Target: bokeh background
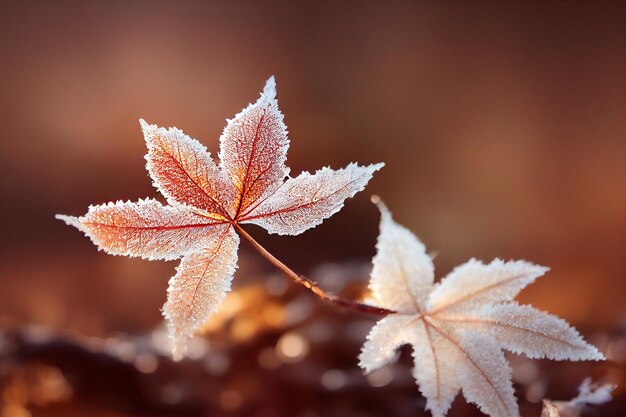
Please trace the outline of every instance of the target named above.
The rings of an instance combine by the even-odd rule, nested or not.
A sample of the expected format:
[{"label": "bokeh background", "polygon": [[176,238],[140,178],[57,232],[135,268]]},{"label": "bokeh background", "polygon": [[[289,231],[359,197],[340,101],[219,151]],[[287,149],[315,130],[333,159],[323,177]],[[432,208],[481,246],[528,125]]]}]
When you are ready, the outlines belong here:
[{"label": "bokeh background", "polygon": [[[217,140],[226,120],[256,98],[268,75],[277,76],[279,102],[292,138],[288,161],[294,173],[330,164],[334,169],[352,162],[386,162],[366,191],[351,199],[340,213],[300,237],[271,237],[251,227],[250,232],[281,260],[330,289],[354,297],[362,296],[377,233],[378,213],[368,198],[375,192],[385,200],[399,222],[414,230],[434,253],[439,277],[470,257],[526,259],[552,267],[551,273],[523,292],[520,299],[561,316],[575,325],[611,359],[605,364],[531,362],[513,356],[517,392],[524,416],[539,416],[541,398],[568,399],[585,376],[622,384],[613,403],[587,412],[591,415],[620,415],[626,410],[624,397],[626,345],[625,5],[621,2],[345,2],[0,1],[0,310],[3,332],[0,341],[0,401],[3,416],[251,415],[256,416],[424,416],[424,402],[410,376],[410,350],[403,350],[398,363],[367,379],[357,370],[356,355],[373,318],[348,313],[323,305],[286,281],[244,243],[234,292],[194,346],[193,358],[174,365],[167,359],[160,310],[175,263],[143,261],[100,254],[84,236],[53,219],[56,213],[82,215],[89,204],[157,196],[144,169],[145,147],[137,119],[182,128],[217,154]],[[449,415],[480,415],[459,397]]]}]

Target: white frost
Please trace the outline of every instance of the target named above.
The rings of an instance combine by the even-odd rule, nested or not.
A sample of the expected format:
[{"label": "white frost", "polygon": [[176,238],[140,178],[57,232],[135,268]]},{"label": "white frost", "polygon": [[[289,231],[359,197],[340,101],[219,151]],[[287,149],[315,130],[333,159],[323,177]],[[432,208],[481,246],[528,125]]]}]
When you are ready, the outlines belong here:
[{"label": "white frost", "polygon": [[434,267],[423,243],[410,231],[394,221],[388,209],[383,203],[378,203],[381,214],[380,232],[377,242],[377,253],[373,260],[373,269],[371,274],[370,289],[377,305],[402,311],[417,312],[424,311],[428,294],[432,291],[434,276]]},{"label": "white frost", "polygon": [[94,206],[90,206],[87,214],[79,218],[69,216],[57,215],[57,218],[77,228],[86,234],[99,249],[113,255],[120,255],[154,260],[159,259],[172,260],[199,249],[216,234],[216,226],[223,223],[216,220],[200,216],[187,207],[181,206],[165,206],[153,199],[146,199],[135,202],[117,202]]},{"label": "white frost", "polygon": [[288,178],[289,170],[285,164],[289,141],[283,115],[278,108],[274,76],[268,79],[259,99],[229,120],[220,138],[219,167],[205,147],[176,128],[166,129],[140,121],[148,149],[146,166],[154,185],[165,197],[170,205],[165,206],[153,199],[112,203],[90,207],[88,213],[80,218],[58,215],[57,218],[82,231],[102,250],[114,255],[136,256],[148,259],[183,259],[171,281],[164,311],[175,347],[175,356],[181,358],[188,340],[196,329],[216,307],[230,288],[230,282],[236,266],[238,238],[232,225],[246,222],[260,224],[272,233],[297,234],[317,225],[342,208],[344,201],[363,188],[383,163],[364,167],[353,164],[339,170],[324,168],[314,174],[304,173],[296,178]]},{"label": "white frost", "polygon": [[175,360],[182,359],[187,349],[187,342],[193,337],[194,331],[206,321],[210,314],[216,311],[230,289],[233,276],[237,263],[237,250],[239,243],[239,237],[230,226],[222,226],[220,232],[202,250],[188,255],[183,258],[175,276],[170,279],[168,291],[168,299],[163,308],[163,314],[168,323],[169,334],[174,346],[173,355]]},{"label": "white frost", "polygon": [[146,123],[142,118],[140,122],[148,149],[146,156],[146,167],[153,181],[153,185],[164,195],[170,204],[175,205],[180,204],[192,206],[208,212],[234,215],[232,206],[236,189],[219,169],[204,145],[187,135],[183,131],[176,128],[165,129]]},{"label": "white frost", "polygon": [[220,169],[230,180],[240,193],[235,209],[238,214],[255,202],[271,193],[282,184],[284,178],[288,176],[289,170],[285,164],[289,142],[287,128],[284,122],[284,116],[279,110],[276,98],[276,88],[274,76],[267,80],[266,85],[259,99],[245,108],[232,119],[227,121],[227,125],[220,138]]},{"label": "white frost", "polygon": [[290,178],[266,199],[241,218],[241,223],[253,223],[265,228],[268,232],[284,235],[297,235],[319,224],[337,212],[343,207],[344,201],[363,189],[371,178],[374,172],[381,168],[384,164],[376,164],[363,167],[352,163],[343,169],[335,170],[325,167],[312,174],[305,172],[295,178]]},{"label": "white frost", "polygon": [[[376,299],[386,308],[397,311],[378,322],[371,331],[359,357],[361,366],[367,373],[382,366],[394,358],[396,349],[403,344],[412,344],[415,367],[413,372],[420,389],[427,401],[426,406],[435,417],[444,417],[460,388],[468,401],[475,403],[487,415],[501,417],[518,417],[519,413],[511,382],[511,371],[502,350],[506,349],[536,358],[546,357],[558,360],[599,360],[604,358],[598,350],[584,341],[577,331],[563,320],[528,306],[521,306],[511,301],[518,292],[549,269],[523,261],[502,261],[497,259],[487,265],[473,259],[457,268],[437,285],[432,286],[432,265],[421,242],[408,230],[394,223],[388,211],[381,205],[381,227],[370,285]],[[581,398],[605,399],[604,390],[596,394],[588,390],[581,390]]]}]

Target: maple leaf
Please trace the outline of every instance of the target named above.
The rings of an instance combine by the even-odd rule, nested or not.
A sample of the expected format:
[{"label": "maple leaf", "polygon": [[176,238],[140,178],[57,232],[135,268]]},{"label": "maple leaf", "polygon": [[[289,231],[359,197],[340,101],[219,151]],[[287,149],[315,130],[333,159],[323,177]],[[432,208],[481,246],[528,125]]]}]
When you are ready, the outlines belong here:
[{"label": "maple leaf", "polygon": [[291,179],[285,163],[289,141],[282,115],[278,108],[274,77],[270,77],[259,99],[229,120],[220,138],[219,167],[205,147],[176,128],[165,129],[140,121],[148,148],[146,166],[154,185],[166,199],[169,205],[164,205],[155,200],[143,200],[91,206],[87,214],[79,218],[61,215],[56,217],[84,232],[99,248],[111,254],[165,260],[182,258],[176,274],[169,282],[168,298],[163,310],[174,345],[173,354],[176,359],[181,358],[194,331],[215,310],[229,289],[236,266],[240,224],[250,223],[265,227],[270,233],[297,235],[318,224],[341,209],[345,200],[363,189],[372,176],[383,164],[360,166],[353,164],[339,170],[323,168],[314,174],[306,173]]},{"label": "maple leaf", "polygon": [[527,305],[520,305],[511,300],[524,288],[549,269],[523,261],[504,261],[497,259],[488,264],[473,259],[455,269],[438,284],[434,284],[434,266],[424,246],[412,232],[395,222],[384,204],[378,202],[381,213],[380,231],[370,284],[372,296],[378,306],[395,311],[376,323],[369,334],[359,357],[361,367],[367,372],[377,369],[394,359],[396,349],[403,344],[412,344],[415,364],[413,374],[421,392],[427,400],[426,407],[436,417],[444,416],[460,389],[468,401],[475,403],[487,415],[515,417],[519,415],[511,381],[511,371],[502,349],[525,354],[532,358],[546,358],[560,360],[600,360],[605,358],[596,348],[586,343],[574,328],[565,321]]}]

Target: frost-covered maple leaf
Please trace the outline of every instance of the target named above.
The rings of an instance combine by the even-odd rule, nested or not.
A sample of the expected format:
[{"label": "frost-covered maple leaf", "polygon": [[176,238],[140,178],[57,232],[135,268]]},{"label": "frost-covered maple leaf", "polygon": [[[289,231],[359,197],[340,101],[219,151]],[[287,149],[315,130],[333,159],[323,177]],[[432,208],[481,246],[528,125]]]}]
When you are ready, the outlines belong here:
[{"label": "frost-covered maple leaf", "polygon": [[271,233],[297,235],[315,226],[341,209],[345,200],[364,188],[374,172],[384,165],[378,164],[363,167],[352,163],[339,171],[325,167],[312,174],[305,172],[292,179],[285,164],[289,142],[285,125],[277,104],[275,80],[271,76],[257,102],[249,105],[228,122],[220,138],[219,167],[204,146],[175,128],[165,129],[140,121],[148,149],[146,166],[155,186],[165,197],[169,206],[152,199],[91,206],[87,214],[79,218],[60,215],[56,217],[81,230],[101,249],[111,254],[166,260],[182,258],[176,274],[169,282],[168,298],[163,310],[174,345],[174,358],[181,358],[194,331],[215,310],[229,289],[237,262],[239,224],[252,223],[261,226]]},{"label": "frost-covered maple leaf", "polygon": [[460,389],[468,401],[475,403],[487,415],[515,417],[519,415],[511,381],[511,371],[502,349],[525,354],[532,358],[546,358],[560,360],[600,360],[605,358],[596,348],[586,343],[574,328],[563,320],[527,305],[520,305],[511,300],[524,288],[549,269],[523,261],[504,261],[497,259],[488,264],[473,259],[455,269],[438,284],[434,284],[434,266],[423,245],[413,233],[395,222],[384,205],[379,203],[382,218],[370,285],[372,295],[377,305],[396,312],[385,317],[373,327],[359,357],[361,366],[367,373],[393,360],[397,348],[404,344],[412,345],[415,365],[413,373],[421,392],[427,400],[426,407],[436,417],[444,416]]}]

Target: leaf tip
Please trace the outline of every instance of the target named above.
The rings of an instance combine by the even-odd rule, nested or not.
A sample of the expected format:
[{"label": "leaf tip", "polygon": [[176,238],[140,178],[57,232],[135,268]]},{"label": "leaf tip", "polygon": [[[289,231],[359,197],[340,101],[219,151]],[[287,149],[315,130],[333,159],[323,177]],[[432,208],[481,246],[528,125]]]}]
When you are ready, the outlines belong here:
[{"label": "leaf tip", "polygon": [[177,317],[170,312],[169,313],[168,307],[169,303],[166,303],[162,310],[162,314],[167,321],[168,333],[170,343],[171,357],[174,362],[179,362],[186,356],[188,343],[192,336],[189,335],[188,332],[184,331],[177,327],[174,321]]},{"label": "leaf tip", "polygon": [[262,98],[264,98],[267,100],[274,100],[276,97],[276,83],[274,75],[271,75],[267,80],[262,93]]},{"label": "leaf tip", "polygon": [[589,360],[598,361],[603,361],[607,360],[607,359],[603,353],[596,347],[592,345],[590,345],[593,350],[591,351],[589,356]]},{"label": "leaf tip", "polygon": [[148,123],[145,119],[141,118],[139,120],[140,127],[146,139],[153,134],[153,132],[157,130],[158,126]]},{"label": "leaf tip", "polygon": [[366,375],[370,373],[376,369],[376,366],[372,365],[366,358],[366,353],[363,348],[362,349],[358,357],[358,364],[359,368],[361,368],[363,375]]},{"label": "leaf tip", "polygon": [[385,166],[385,163],[383,162],[379,162],[381,163],[372,164],[371,166],[373,171],[377,171],[381,169]]},{"label": "leaf tip", "polygon": [[54,217],[58,220],[65,222],[67,225],[75,227],[80,230],[83,231],[83,226],[80,221],[78,217],[65,215],[58,214]]},{"label": "leaf tip", "polygon": [[186,346],[175,341],[172,350],[172,360],[175,362],[179,362],[185,357],[186,353]]}]

